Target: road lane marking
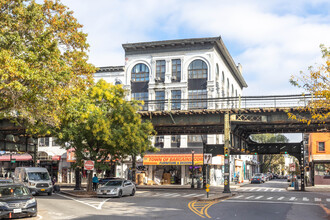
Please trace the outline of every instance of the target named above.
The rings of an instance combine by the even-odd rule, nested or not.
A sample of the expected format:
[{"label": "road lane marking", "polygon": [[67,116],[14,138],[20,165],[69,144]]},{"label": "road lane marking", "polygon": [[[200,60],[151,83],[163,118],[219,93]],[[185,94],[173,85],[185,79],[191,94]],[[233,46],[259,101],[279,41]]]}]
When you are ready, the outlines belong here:
[{"label": "road lane marking", "polygon": [[268,197],[267,200],[269,200],[273,199],[273,197]]},{"label": "road lane marking", "polygon": [[257,188],[253,188],[248,191],[252,191],[256,189]]},{"label": "road lane marking", "polygon": [[295,202],[275,201],[269,201],[253,200],[246,201],[244,200],[227,200],[223,202],[239,203],[252,203],[250,202],[257,203],[261,203],[278,204],[290,204],[303,205],[307,205],[316,206],[319,204],[313,203],[307,203]]},{"label": "road lane marking", "polygon": [[308,201],[310,200],[306,197],[303,197],[303,201]]},{"label": "road lane marking", "polygon": [[262,189],[260,188],[255,191],[260,191]]},{"label": "road lane marking", "polygon": [[[86,205],[94,208],[98,210],[102,209],[101,207],[103,206],[94,207],[96,206],[92,205],[91,204],[84,201],[73,198],[65,195],[59,194],[56,195],[69,199],[70,199],[75,201]],[[110,199],[111,198],[104,200],[106,201]],[[102,203],[103,202],[105,201],[100,202]],[[101,204],[103,205],[105,203]]]},{"label": "road lane marking", "polygon": [[315,202],[320,202],[321,200],[321,198],[315,198]]},{"label": "road lane marking", "polygon": [[188,203],[188,208],[196,214],[202,218],[211,218],[211,216],[209,216],[207,212],[209,207],[213,206],[212,205],[220,202],[224,200],[208,201],[199,201],[195,200]]},{"label": "road lane marking", "polygon": [[271,190],[273,191],[272,192],[276,191],[275,190],[275,188]]},{"label": "road lane marking", "polygon": [[245,199],[249,199],[255,196],[250,196],[245,198]]},{"label": "road lane marking", "polygon": [[268,188],[267,188],[263,191],[268,191],[270,189]]},{"label": "road lane marking", "polygon": [[263,197],[264,196],[259,196],[254,199],[259,199]]},{"label": "road lane marking", "polygon": [[288,200],[292,201],[296,199],[296,197],[292,197]]},{"label": "road lane marking", "polygon": [[282,200],[286,197],[281,197],[276,200]]}]

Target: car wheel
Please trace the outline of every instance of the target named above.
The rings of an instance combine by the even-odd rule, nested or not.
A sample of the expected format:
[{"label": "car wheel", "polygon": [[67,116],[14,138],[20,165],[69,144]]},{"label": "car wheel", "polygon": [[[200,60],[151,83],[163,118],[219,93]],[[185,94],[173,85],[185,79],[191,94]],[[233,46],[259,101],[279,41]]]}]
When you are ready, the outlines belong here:
[{"label": "car wheel", "polygon": [[131,194],[130,195],[130,196],[134,196],[135,194],[135,189],[133,189]]},{"label": "car wheel", "polygon": [[121,189],[118,193],[118,198],[121,198],[122,196],[122,191]]}]

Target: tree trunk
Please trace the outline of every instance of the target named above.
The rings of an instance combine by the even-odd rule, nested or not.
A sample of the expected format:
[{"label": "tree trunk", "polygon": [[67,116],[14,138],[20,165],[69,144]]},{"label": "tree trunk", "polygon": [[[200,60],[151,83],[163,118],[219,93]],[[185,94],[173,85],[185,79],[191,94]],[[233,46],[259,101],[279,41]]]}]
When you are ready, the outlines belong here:
[{"label": "tree trunk", "polygon": [[88,172],[87,185],[87,192],[92,192],[93,190],[93,185],[92,181],[93,175],[93,170],[91,170]]},{"label": "tree trunk", "polygon": [[132,155],[132,182],[136,183],[136,155]]}]

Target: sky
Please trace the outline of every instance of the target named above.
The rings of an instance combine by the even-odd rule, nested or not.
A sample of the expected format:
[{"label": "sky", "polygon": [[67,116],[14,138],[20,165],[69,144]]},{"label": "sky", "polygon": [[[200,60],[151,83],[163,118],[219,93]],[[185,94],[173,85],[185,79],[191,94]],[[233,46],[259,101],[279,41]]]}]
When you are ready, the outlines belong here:
[{"label": "sky", "polygon": [[306,72],[309,66],[316,66],[325,62],[321,58],[320,44],[330,47],[330,0],[235,0],[101,0],[62,0],[74,13],[74,15],[83,26],[83,31],[88,34],[88,43],[90,44],[89,61],[97,67],[124,65],[125,58],[122,44],[130,43],[191,38],[216,37],[220,35],[236,64],[240,63],[243,67],[243,76],[249,86],[243,90],[243,96],[272,95],[284,95],[299,94],[303,92],[289,83],[290,75],[299,75],[300,70]]}]

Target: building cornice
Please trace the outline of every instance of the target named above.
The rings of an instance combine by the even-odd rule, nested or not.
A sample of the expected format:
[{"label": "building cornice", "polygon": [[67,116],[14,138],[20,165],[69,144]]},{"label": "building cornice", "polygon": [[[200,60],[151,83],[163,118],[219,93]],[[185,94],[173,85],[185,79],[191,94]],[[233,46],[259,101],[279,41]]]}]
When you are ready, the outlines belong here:
[{"label": "building cornice", "polygon": [[96,73],[113,72],[118,72],[122,71],[122,73],[125,69],[125,67],[123,66],[109,66],[105,67],[98,67],[98,71],[97,69]]}]

